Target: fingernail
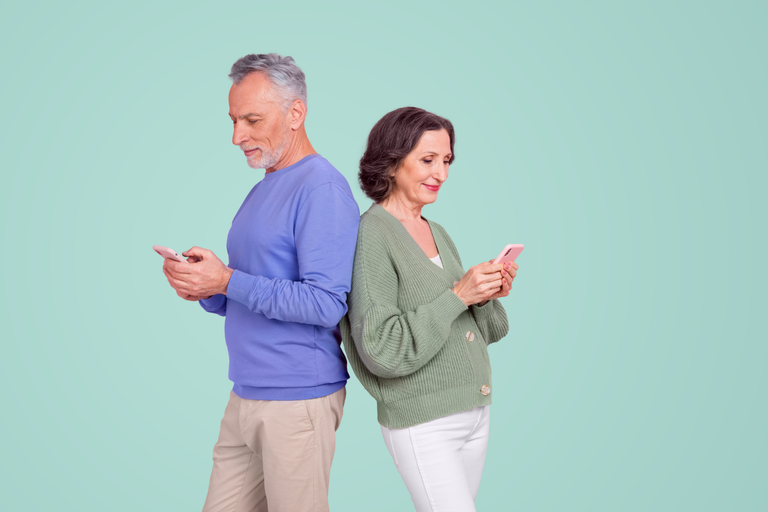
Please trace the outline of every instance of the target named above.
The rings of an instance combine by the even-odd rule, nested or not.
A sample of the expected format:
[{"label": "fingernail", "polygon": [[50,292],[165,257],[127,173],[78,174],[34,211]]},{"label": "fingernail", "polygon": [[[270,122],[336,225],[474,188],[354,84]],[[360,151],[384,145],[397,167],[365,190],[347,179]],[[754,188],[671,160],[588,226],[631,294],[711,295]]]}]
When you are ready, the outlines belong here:
[{"label": "fingernail", "polygon": [[511,262],[506,262],[505,265],[505,269],[509,270],[507,269],[509,269],[511,264],[509,263]]}]

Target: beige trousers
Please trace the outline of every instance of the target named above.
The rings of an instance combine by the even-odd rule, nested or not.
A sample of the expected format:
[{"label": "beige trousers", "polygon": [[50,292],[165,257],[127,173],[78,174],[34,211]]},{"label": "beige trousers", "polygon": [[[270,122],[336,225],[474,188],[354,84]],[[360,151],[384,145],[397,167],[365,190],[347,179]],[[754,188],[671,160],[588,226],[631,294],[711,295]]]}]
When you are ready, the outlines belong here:
[{"label": "beige trousers", "polygon": [[222,420],[219,438],[213,450],[213,468],[203,512],[315,512],[328,511],[328,492],[331,465],[335,449],[335,433],[341,422],[346,392],[344,387],[333,394],[315,399],[291,401],[244,400],[232,392]]}]

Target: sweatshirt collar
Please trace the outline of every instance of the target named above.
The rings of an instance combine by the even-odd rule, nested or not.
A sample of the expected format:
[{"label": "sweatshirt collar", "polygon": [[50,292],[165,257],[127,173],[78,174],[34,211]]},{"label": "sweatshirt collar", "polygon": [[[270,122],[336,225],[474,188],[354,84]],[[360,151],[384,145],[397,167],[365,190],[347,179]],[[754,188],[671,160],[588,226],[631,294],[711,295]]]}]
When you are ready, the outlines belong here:
[{"label": "sweatshirt collar", "polygon": [[272,180],[284,175],[310,161],[315,158],[321,157],[320,153],[315,153],[308,155],[297,162],[291,165],[279,170],[269,173],[265,173],[264,180]]}]

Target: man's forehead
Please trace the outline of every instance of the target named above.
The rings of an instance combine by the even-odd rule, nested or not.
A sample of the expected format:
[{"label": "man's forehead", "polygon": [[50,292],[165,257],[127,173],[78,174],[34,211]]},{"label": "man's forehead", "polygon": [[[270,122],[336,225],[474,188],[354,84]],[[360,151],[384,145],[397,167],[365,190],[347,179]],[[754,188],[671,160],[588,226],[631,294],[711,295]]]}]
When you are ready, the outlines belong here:
[{"label": "man's forehead", "polygon": [[248,75],[237,84],[233,84],[230,89],[229,96],[229,101],[231,106],[238,106],[247,104],[251,107],[262,106],[275,102],[275,94],[271,82],[261,73],[255,72]]}]

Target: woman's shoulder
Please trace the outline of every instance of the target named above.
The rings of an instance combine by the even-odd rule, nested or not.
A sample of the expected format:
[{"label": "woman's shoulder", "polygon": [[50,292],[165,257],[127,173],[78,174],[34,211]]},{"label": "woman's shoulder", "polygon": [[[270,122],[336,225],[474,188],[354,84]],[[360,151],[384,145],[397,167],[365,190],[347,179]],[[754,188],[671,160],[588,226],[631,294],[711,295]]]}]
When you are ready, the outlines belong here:
[{"label": "woman's shoulder", "polygon": [[395,234],[395,232],[385,218],[379,216],[369,210],[361,215],[358,231],[357,253],[366,248],[370,248],[375,250],[379,250],[389,246]]},{"label": "woman's shoulder", "polygon": [[360,218],[360,224],[359,231],[380,232],[391,231],[385,220],[378,216],[369,209],[369,210],[363,213]]},{"label": "woman's shoulder", "polygon": [[375,233],[389,237],[394,236],[397,232],[392,222],[393,218],[380,205],[374,204],[365,212],[361,215],[359,231],[373,234]]}]

